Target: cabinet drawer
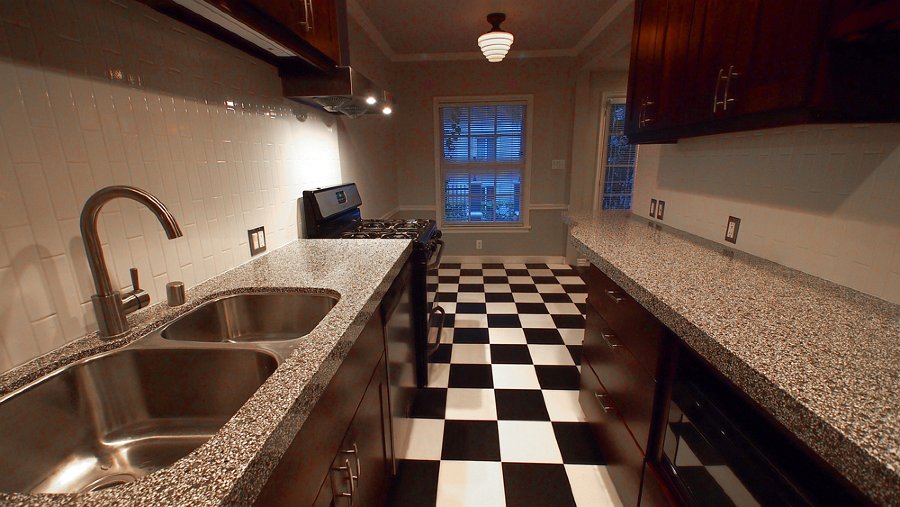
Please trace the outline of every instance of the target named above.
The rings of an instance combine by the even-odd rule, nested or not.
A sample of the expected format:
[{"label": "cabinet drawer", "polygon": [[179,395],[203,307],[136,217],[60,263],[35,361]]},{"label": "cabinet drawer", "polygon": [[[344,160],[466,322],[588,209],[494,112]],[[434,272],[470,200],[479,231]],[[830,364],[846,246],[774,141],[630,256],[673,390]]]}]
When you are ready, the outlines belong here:
[{"label": "cabinet drawer", "polygon": [[647,449],[649,438],[656,384],[655,380],[647,374],[628,350],[616,342],[616,338],[605,321],[592,307],[588,304],[583,354],[586,360],[610,395],[635,439],[643,450]]},{"label": "cabinet drawer", "polygon": [[661,346],[666,329],[654,316],[633,299],[613,281],[593,265],[588,271],[587,283],[588,287],[588,302],[603,318],[618,338],[620,344],[627,348],[639,362],[642,368],[654,378],[658,376],[658,364]]},{"label": "cabinet drawer", "polygon": [[640,493],[642,470],[644,457],[622,420],[616,407],[590,367],[582,366],[579,401],[592,431],[607,460],[607,469],[624,506],[637,506]]}]

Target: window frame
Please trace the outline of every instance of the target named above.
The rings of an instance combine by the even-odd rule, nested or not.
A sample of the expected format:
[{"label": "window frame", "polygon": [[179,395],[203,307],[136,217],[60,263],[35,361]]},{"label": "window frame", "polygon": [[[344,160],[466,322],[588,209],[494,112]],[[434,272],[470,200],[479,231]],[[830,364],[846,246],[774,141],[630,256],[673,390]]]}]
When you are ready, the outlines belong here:
[{"label": "window frame", "polygon": [[[496,233],[518,233],[530,231],[530,208],[532,157],[532,134],[534,112],[533,95],[522,95],[458,96],[442,96],[433,98],[433,126],[434,156],[436,215],[437,226],[444,232],[462,232],[471,233],[477,230],[488,231]],[[525,152],[523,168],[520,205],[521,222],[516,224],[491,222],[483,223],[445,223],[444,218],[445,211],[443,157],[443,132],[440,113],[440,108],[446,106],[500,105],[510,103],[525,103],[525,129],[523,143]],[[465,165],[476,166],[480,164],[473,163]]]},{"label": "window frame", "polygon": [[[623,104],[627,104],[626,93],[607,93],[602,94],[600,109],[600,126],[597,138],[598,142],[593,201],[593,210],[598,211],[602,211],[602,206],[604,193],[603,188],[606,178],[607,139],[609,135],[609,111],[612,105]],[[635,178],[640,155],[640,145],[635,147]],[[632,211],[634,208],[634,189],[632,189]]]}]

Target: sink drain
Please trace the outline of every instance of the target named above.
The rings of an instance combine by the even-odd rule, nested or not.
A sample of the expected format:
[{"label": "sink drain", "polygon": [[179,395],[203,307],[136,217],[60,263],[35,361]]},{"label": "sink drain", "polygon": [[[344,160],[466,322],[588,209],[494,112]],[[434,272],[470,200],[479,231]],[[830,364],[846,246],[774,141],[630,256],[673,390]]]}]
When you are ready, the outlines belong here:
[{"label": "sink drain", "polygon": [[133,482],[136,480],[136,476],[126,473],[116,474],[103,477],[94,481],[83,488],[79,492],[81,493],[94,492]]}]

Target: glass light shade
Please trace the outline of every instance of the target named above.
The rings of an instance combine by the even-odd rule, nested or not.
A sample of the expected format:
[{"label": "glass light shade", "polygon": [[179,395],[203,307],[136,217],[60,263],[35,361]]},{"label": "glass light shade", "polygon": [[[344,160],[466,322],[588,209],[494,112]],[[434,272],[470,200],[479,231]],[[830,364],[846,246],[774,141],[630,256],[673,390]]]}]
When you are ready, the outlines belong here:
[{"label": "glass light shade", "polygon": [[501,31],[493,31],[482,34],[478,39],[478,44],[481,49],[483,54],[489,62],[498,62],[504,59],[514,41],[514,37],[512,33]]}]

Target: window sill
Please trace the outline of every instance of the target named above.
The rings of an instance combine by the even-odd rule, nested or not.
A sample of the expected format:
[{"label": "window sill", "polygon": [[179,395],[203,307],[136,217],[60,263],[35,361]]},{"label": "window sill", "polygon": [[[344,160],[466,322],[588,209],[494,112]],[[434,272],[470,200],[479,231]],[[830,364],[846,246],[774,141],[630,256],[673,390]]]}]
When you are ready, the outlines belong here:
[{"label": "window sill", "polygon": [[462,234],[485,233],[529,233],[531,229],[531,225],[513,226],[500,226],[478,225],[465,226],[453,225],[444,225],[439,228],[445,234]]}]

